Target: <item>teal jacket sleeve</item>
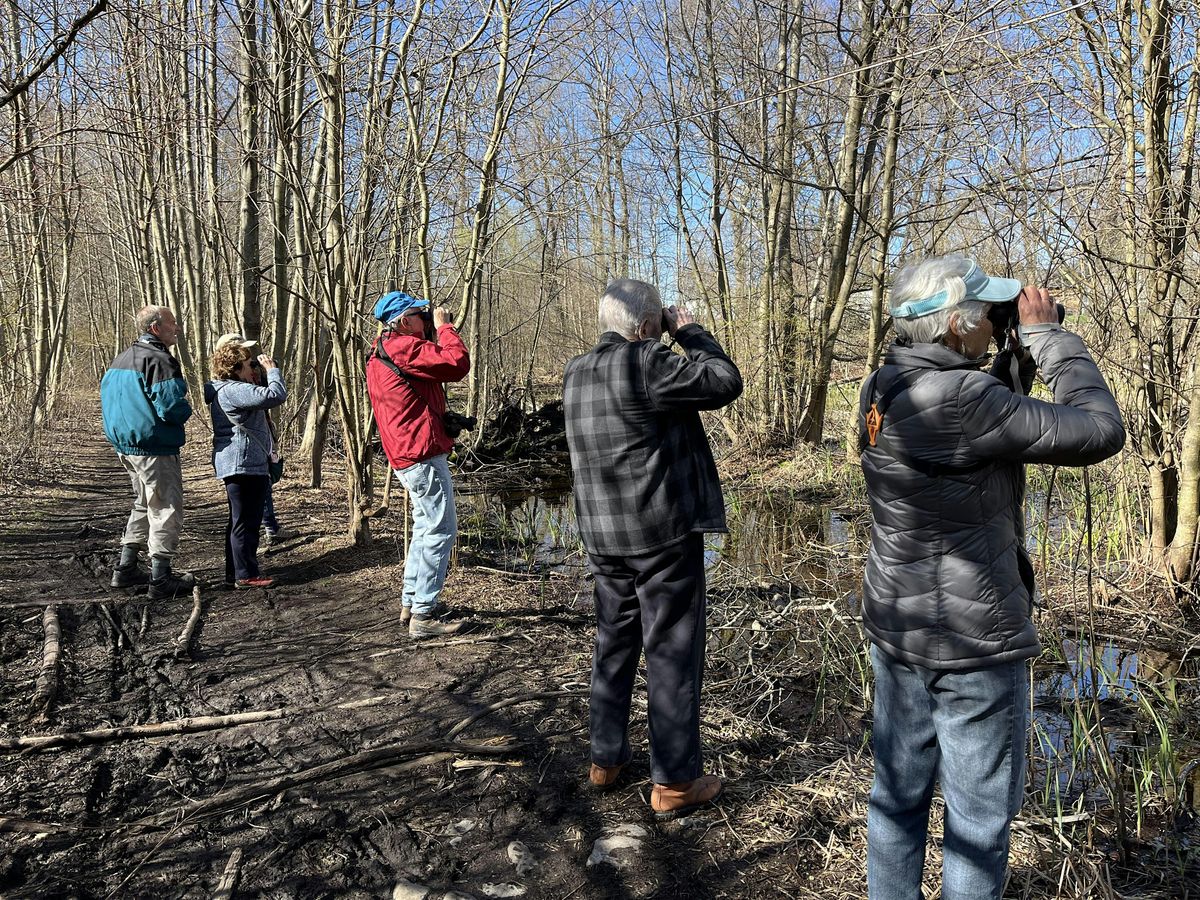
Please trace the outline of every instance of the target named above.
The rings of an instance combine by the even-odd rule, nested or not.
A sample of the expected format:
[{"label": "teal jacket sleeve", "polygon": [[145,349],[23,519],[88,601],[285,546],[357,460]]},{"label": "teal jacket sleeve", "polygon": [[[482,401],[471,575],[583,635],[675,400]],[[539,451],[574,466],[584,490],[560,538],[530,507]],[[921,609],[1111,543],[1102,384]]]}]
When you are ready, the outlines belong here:
[{"label": "teal jacket sleeve", "polygon": [[181,376],[156,383],[149,388],[151,401],[158,416],[166,423],[177,425],[184,425],[192,414],[192,408],[188,399],[186,382]]}]

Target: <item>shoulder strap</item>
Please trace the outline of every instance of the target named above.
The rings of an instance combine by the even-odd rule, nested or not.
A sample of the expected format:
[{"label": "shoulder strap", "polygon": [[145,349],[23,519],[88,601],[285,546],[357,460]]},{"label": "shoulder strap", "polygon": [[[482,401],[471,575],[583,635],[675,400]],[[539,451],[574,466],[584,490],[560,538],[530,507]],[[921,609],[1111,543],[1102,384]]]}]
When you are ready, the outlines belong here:
[{"label": "shoulder strap", "polygon": [[866,416],[866,431],[860,435],[860,457],[869,446],[882,450],[886,454],[929,477],[938,477],[948,475],[962,475],[981,471],[995,464],[997,460],[985,460],[963,465],[950,465],[913,456],[895,446],[883,433],[883,418],[890,403],[922,377],[932,371],[946,371],[942,369],[921,369],[914,374],[902,373],[895,378],[878,402],[872,399],[878,386],[878,368],[871,376],[872,380],[868,397],[871,401]]},{"label": "shoulder strap", "polygon": [[397,366],[384,347],[384,342],[387,332],[383,332],[375,341],[373,347],[372,355],[398,376],[411,385],[412,379]]},{"label": "shoulder strap", "polygon": [[383,332],[376,340],[373,347],[372,356],[377,359],[406,383],[420,401],[429,406],[428,402],[417,389],[413,378],[398,367],[387,352],[383,345],[387,332]]}]

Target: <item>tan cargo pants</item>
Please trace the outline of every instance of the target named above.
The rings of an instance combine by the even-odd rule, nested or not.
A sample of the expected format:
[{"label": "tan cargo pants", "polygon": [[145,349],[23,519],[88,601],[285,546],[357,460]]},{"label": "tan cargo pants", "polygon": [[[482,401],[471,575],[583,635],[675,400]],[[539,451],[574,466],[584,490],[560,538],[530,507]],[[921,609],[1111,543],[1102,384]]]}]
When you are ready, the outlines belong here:
[{"label": "tan cargo pants", "polygon": [[121,543],[147,549],[150,556],[172,557],[177,547],[184,519],[182,476],[180,456],[146,456],[117,454],[130,477],[135,497],[134,503]]}]

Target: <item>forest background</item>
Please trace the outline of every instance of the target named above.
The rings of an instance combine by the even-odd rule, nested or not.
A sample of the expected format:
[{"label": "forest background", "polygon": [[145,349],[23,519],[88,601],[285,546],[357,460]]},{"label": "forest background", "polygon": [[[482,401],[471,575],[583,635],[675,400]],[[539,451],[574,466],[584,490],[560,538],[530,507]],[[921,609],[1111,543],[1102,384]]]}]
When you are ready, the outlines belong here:
[{"label": "forest background", "polygon": [[[990,272],[1046,285],[1061,300],[1117,394],[1130,435],[1123,454],[1084,471],[1030,466],[1029,535],[1042,593],[1035,615],[1047,650],[1035,665],[1030,788],[1013,852],[1016,896],[1165,896],[1194,891],[1200,737],[1196,688],[1200,502],[1200,224],[1196,180],[1200,84],[1200,1],[860,0],[0,0],[0,497],[12,585],[25,594],[48,560],[75,549],[48,588],[56,601],[86,564],[108,579],[109,524],[129,507],[84,483],[99,477],[98,378],[134,337],[133,313],[146,303],[171,306],[184,329],[177,351],[193,397],[189,463],[208,474],[200,387],[216,337],[234,329],[261,340],[281,364],[290,395],[278,418],[289,462],[285,512],[322,529],[286,551],[293,582],[265,622],[259,602],[222,599],[209,651],[245,630],[273,649],[269,678],[296,678],[314,705],[330,701],[309,672],[286,616],[322,610],[378,642],[357,684],[376,691],[375,656],[399,652],[373,580],[402,556],[403,516],[380,516],[386,462],[376,452],[363,375],[375,299],[396,287],[452,307],[473,359],[470,378],[450,390],[453,407],[495,422],[560,401],[563,364],[596,340],[595,304],[610,278],[632,275],[658,285],[666,302],[688,304],[742,368],[746,393],[707,422],[728,477],[731,530],[712,575],[706,734],[735,791],[723,814],[755,849],[731,854],[720,828],[642,872],[646,884],[679,872],[715,895],[749,873],[772,891],[860,897],[870,669],[854,610],[866,523],[851,416],[859,385],[891,338],[886,290],[899,264],[924,255],[964,250]],[[590,634],[568,602],[585,587],[560,573],[502,570],[540,541],[517,530],[509,503],[484,539],[488,490],[547,474],[526,463],[484,467],[460,500],[475,561],[454,571],[477,612],[566,647],[533,682],[550,691],[590,657]],[[57,721],[86,726],[98,708],[140,723],[212,709],[108,684],[116,660],[158,674],[153,639],[143,660],[108,604],[87,597],[63,618],[73,655]],[[28,816],[99,788],[11,755],[3,775],[10,807]],[[426,658],[429,677],[467,678],[471,702],[532,678],[489,650],[490,633],[475,650]],[[22,685],[46,656],[20,596],[0,632],[1,668]],[[492,872],[491,864],[437,857],[418,839],[386,873],[429,869],[441,884]],[[228,765],[247,778],[274,772],[272,759],[204,752],[213,769],[180,763],[186,782],[224,788]],[[165,786],[136,750],[106,755],[133,796]],[[739,558],[736,545],[758,541],[791,554],[766,581]],[[543,807],[542,768],[509,771],[525,802],[497,793],[509,811]],[[211,550],[223,526],[224,504],[197,507],[191,530]],[[327,690],[344,700],[356,644],[318,654],[340,668]],[[593,808],[572,800],[574,759],[562,755],[552,776],[572,814]],[[179,698],[213,672],[203,657],[179,671]],[[594,883],[581,853],[550,884]],[[199,828],[211,852],[258,845]],[[107,887],[126,884],[125,853],[108,853]],[[521,816],[543,847],[558,841],[542,815]],[[797,524],[806,503],[832,524],[822,536]],[[54,873],[33,842],[20,845],[31,872]],[[337,828],[339,856],[371,856]],[[346,751],[298,732],[318,757]],[[127,820],[122,791],[112,792],[110,820]],[[376,740],[348,719],[354,749]],[[536,496],[527,511],[565,523]],[[292,876],[261,865],[259,885]],[[583,714],[560,708],[564,735]],[[372,870],[351,867],[347,883],[364,883]],[[197,855],[182,884],[211,864]],[[228,708],[250,688],[230,682]],[[16,689],[0,711],[16,721]],[[135,631],[154,635],[144,608]]]},{"label": "forest background", "polygon": [[595,301],[609,278],[628,275],[659,284],[666,301],[689,303],[742,366],[748,390],[720,421],[731,442],[757,453],[842,444],[856,387],[887,343],[886,285],[900,260],[966,249],[988,270],[1048,285],[1063,301],[1119,394],[1131,437],[1117,474],[1100,487],[1115,528],[1137,539],[1142,557],[1186,590],[1195,577],[1200,484],[1197,261],[1196,133],[1200,86],[1200,10],[1194,2],[831,2],[720,0],[499,0],[335,3],[318,0],[3,0],[0,123],[8,140],[0,154],[0,393],[10,456],[19,456],[60,404],[95,401],[94,386],[110,359],[132,339],[131,313],[146,302],[171,306],[184,327],[178,353],[196,400],[215,337],[232,329],[263,340],[282,365],[292,392],[281,420],[287,441],[315,486],[326,451],[345,454],[348,532],[365,543],[382,464],[374,466],[362,362],[376,327],[368,311],[381,292],[399,287],[453,307],[475,364],[453,401],[473,415],[553,399],[564,361],[593,342]]}]

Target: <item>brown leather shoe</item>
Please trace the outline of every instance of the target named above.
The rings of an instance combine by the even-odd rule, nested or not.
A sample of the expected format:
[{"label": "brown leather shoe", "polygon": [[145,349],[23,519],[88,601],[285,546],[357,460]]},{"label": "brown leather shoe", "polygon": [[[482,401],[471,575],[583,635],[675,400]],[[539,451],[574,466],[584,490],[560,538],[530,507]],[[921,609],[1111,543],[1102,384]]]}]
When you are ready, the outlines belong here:
[{"label": "brown leather shoe", "polygon": [[654,784],[651,796],[651,806],[659,820],[669,820],[712,802],[722,793],[723,785],[719,777],[712,775],[705,775],[692,781],[670,784]]},{"label": "brown leather shoe", "polygon": [[592,762],[589,772],[589,781],[592,788],[596,790],[605,791],[614,788],[625,766],[624,764],[608,767],[600,766]]}]

